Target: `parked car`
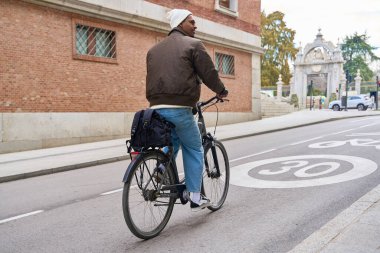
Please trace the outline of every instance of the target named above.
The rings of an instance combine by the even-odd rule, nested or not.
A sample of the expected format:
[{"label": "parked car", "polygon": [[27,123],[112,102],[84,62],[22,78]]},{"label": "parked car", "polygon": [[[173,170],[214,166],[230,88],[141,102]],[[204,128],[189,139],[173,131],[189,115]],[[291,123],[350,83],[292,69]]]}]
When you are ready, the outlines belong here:
[{"label": "parked car", "polygon": [[[358,109],[359,111],[366,110],[373,107],[373,103],[371,98],[367,95],[354,95],[352,96],[348,96],[347,103],[347,109]],[[345,108],[346,107],[341,105],[342,100],[335,100],[329,103],[329,109],[331,109],[335,111],[339,111],[345,109]]]}]

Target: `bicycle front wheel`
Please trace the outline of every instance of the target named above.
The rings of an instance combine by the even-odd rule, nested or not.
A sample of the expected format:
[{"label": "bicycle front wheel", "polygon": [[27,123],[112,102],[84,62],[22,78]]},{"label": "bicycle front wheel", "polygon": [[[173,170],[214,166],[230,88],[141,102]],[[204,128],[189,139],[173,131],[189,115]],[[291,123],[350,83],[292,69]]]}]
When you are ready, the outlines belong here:
[{"label": "bicycle front wheel", "polygon": [[[205,164],[203,172],[202,192],[206,197],[210,199],[212,205],[207,208],[211,210],[215,211],[221,208],[227,196],[228,191],[230,174],[228,157],[225,148],[221,142],[214,140],[214,146],[211,142],[207,144],[204,150],[204,154]],[[217,164],[219,168],[219,172],[217,169]]]},{"label": "bicycle front wheel", "polygon": [[135,163],[130,172],[124,185],[122,201],[123,211],[125,220],[131,232],[136,236],[142,239],[149,239],[155,237],[164,229],[170,218],[176,198],[174,197],[175,193],[173,193],[169,190],[164,191],[158,189],[160,182],[164,185],[171,185],[175,183],[173,171],[170,167],[163,173],[159,173],[158,166],[167,160],[161,152],[157,151],[153,151],[146,154],[142,154],[137,157]]}]

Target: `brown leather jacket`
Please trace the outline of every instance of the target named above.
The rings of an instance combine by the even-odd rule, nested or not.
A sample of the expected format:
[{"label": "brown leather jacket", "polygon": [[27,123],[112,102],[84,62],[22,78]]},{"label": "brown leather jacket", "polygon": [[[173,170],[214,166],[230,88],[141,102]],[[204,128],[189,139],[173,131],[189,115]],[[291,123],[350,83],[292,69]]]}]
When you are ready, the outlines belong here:
[{"label": "brown leather jacket", "polygon": [[194,107],[200,96],[202,80],[214,93],[220,94],[225,89],[224,85],[220,79],[214,65],[203,44],[200,40],[186,35],[179,27],[173,29],[165,39],[154,46],[148,51],[146,61],[147,66],[146,87],[146,97],[150,103],[150,106],[162,104],[189,106]]}]

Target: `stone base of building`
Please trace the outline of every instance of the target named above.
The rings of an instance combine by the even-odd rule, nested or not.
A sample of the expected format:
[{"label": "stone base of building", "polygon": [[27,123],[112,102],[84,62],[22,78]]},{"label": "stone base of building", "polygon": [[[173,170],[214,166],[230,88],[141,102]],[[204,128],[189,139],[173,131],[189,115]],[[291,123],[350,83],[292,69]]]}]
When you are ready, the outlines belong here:
[{"label": "stone base of building", "polygon": [[[0,113],[0,154],[46,148],[85,143],[122,138],[129,138],[134,113],[127,113],[117,112],[115,113]],[[259,119],[259,115],[252,113],[224,112],[219,114],[218,119],[218,125],[230,124]],[[205,117],[207,126],[215,126],[217,116],[215,112],[206,112]]]}]

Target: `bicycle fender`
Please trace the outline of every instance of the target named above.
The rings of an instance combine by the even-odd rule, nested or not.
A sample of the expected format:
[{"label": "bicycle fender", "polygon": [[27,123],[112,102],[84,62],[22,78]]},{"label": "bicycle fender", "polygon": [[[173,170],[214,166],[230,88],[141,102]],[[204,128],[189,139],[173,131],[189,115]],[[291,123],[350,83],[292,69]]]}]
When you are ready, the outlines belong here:
[{"label": "bicycle fender", "polygon": [[125,183],[127,182],[128,174],[129,176],[130,172],[137,160],[138,159],[133,159],[129,165],[124,175],[122,182]]}]

